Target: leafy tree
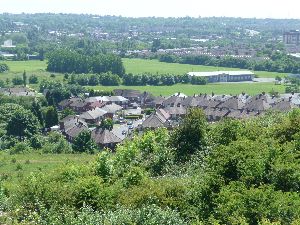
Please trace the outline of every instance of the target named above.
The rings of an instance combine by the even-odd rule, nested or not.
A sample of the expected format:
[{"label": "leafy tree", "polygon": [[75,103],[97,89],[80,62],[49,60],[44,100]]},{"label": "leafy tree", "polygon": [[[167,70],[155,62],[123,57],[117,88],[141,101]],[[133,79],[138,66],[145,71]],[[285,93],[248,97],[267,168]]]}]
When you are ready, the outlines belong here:
[{"label": "leafy tree", "polygon": [[205,154],[207,150],[207,124],[206,117],[202,109],[196,108],[194,109],[190,109],[182,122],[179,127],[174,130],[171,135],[170,141],[170,145],[176,148],[177,152],[176,152],[178,159],[185,161],[187,159],[193,154],[197,151],[201,150],[200,151]]},{"label": "leafy tree", "polygon": [[108,118],[109,119],[103,119],[100,124],[99,127],[99,128],[103,129],[112,130],[113,128],[113,124],[114,124],[112,119]]},{"label": "leafy tree", "polygon": [[38,133],[39,131],[39,122],[35,115],[28,110],[22,109],[18,109],[13,112],[7,123],[6,130],[7,128],[7,134],[19,137],[19,139],[23,139],[25,137],[29,138],[33,135]]},{"label": "leafy tree", "polygon": [[37,101],[35,99],[32,103],[30,110],[31,110],[31,111],[37,118],[38,119],[41,126],[42,127],[44,127],[44,122],[45,124],[44,117],[40,103]]},{"label": "leafy tree", "polygon": [[24,83],[22,78],[20,77],[14,77],[12,80],[13,85],[22,85]]},{"label": "leafy tree", "polygon": [[9,66],[8,68],[7,64],[3,63],[0,63],[0,73],[1,73],[5,72],[9,70]]},{"label": "leafy tree", "polygon": [[60,118],[62,119],[68,116],[72,115],[76,115],[76,113],[70,108],[65,108],[61,113],[61,114]]},{"label": "leafy tree", "polygon": [[91,137],[91,132],[89,131],[82,131],[74,140],[72,146],[73,150],[76,152],[83,152],[90,153],[94,152],[97,147],[94,141]]},{"label": "leafy tree", "polygon": [[56,108],[54,106],[50,106],[48,107],[47,107],[43,109],[44,113],[45,127],[49,128],[53,126],[58,124],[58,114]]},{"label": "leafy tree", "polygon": [[29,76],[29,80],[28,78],[29,84],[37,84],[38,82],[38,77],[36,75],[33,75]]}]

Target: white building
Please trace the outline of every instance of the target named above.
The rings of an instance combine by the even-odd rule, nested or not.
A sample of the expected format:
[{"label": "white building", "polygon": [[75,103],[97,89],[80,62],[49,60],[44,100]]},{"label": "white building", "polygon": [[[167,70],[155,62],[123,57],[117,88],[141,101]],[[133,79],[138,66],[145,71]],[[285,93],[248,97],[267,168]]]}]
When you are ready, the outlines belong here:
[{"label": "white building", "polygon": [[4,42],[3,46],[2,44],[1,47],[8,48],[13,48],[17,47],[12,44],[12,40],[10,39],[5,41]]},{"label": "white building", "polygon": [[215,71],[211,72],[189,72],[188,75],[192,77],[193,76],[202,77],[207,79],[207,81],[211,83],[216,82],[237,82],[248,81],[252,81],[254,77],[254,73],[250,71]]}]

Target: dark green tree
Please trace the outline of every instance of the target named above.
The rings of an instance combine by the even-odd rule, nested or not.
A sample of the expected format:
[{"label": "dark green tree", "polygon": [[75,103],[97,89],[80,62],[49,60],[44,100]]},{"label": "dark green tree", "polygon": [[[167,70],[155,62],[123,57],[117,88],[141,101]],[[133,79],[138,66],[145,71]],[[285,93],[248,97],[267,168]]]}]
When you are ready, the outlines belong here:
[{"label": "dark green tree", "polygon": [[70,108],[65,108],[61,113],[61,114],[60,118],[62,119],[68,116],[72,115],[76,115],[76,113]]},{"label": "dark green tree", "polygon": [[171,146],[177,149],[176,153],[178,159],[184,161],[188,159],[194,153],[199,150],[205,154],[207,145],[207,126],[208,126],[207,122],[206,117],[202,109],[196,108],[194,109],[190,109],[181,124],[171,135],[170,142]]},{"label": "dark green tree", "polygon": [[16,109],[18,110],[14,111],[11,117],[8,121],[6,128],[7,132],[8,135],[17,136],[20,140],[24,138],[24,137],[29,138],[38,133],[39,131],[39,122],[35,115],[34,114],[28,110],[22,109]]},{"label": "dark green tree", "polygon": [[31,108],[31,112],[36,116],[39,121],[41,126],[42,126],[43,128],[45,123],[43,114],[41,106],[39,102],[35,100],[32,103]]},{"label": "dark green tree", "polygon": [[44,113],[45,127],[49,128],[53,126],[58,124],[58,114],[56,108],[54,106],[51,106],[44,108]]},{"label": "dark green tree", "polygon": [[23,82],[23,86],[26,87],[27,81],[27,77],[25,69],[22,76]]},{"label": "dark green tree", "polygon": [[94,152],[96,148],[96,144],[92,138],[91,136],[91,132],[89,131],[82,131],[74,140],[72,146],[73,150],[76,152],[83,152],[90,153]]},{"label": "dark green tree", "polygon": [[109,118],[107,119],[103,119],[100,124],[99,127],[99,128],[103,129],[112,130],[113,128],[113,120]]}]

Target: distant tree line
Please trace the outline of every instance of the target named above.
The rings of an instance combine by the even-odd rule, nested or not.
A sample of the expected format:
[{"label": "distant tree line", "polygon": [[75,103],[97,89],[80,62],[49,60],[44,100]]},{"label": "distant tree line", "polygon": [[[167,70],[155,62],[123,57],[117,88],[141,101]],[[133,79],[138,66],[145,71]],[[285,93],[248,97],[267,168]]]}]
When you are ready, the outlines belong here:
[{"label": "distant tree line", "polygon": [[92,56],[83,55],[77,52],[65,49],[60,49],[52,51],[48,55],[48,63],[47,70],[52,72],[71,73],[90,73],[88,72],[97,73],[105,73],[110,71],[114,74],[116,74],[120,76],[124,74],[125,70],[122,61],[120,57],[112,54],[100,54]]},{"label": "distant tree line", "polygon": [[69,84],[77,84],[85,86],[94,86],[98,85],[109,86],[117,86],[122,84],[128,86],[138,86],[151,85],[155,86],[164,85],[172,85],[180,83],[189,83],[197,85],[204,85],[207,83],[207,79],[200,77],[190,77],[186,74],[181,75],[171,74],[153,74],[149,73],[139,74],[134,74],[130,73],[128,74],[124,74],[122,78],[117,75],[110,72],[105,73],[97,74],[73,74],[69,77],[67,75]]},{"label": "distant tree line", "polygon": [[198,65],[214,66],[223,67],[229,67],[234,68],[249,69],[257,71],[264,71],[286,73],[293,73],[295,74],[300,73],[300,61],[294,57],[281,53],[274,53],[269,60],[257,60],[241,58],[236,58],[231,56],[221,57],[216,57],[204,55],[189,55],[180,57],[175,55],[169,54],[165,54],[158,57],[160,62],[176,63]]}]

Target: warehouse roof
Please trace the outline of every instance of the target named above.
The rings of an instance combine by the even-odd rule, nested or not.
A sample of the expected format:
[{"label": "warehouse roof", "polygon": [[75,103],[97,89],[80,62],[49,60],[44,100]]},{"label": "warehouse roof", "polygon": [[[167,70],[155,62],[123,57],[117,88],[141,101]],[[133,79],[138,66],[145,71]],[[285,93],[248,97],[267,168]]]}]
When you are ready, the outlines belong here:
[{"label": "warehouse roof", "polygon": [[218,76],[224,74],[230,75],[230,76],[247,75],[254,75],[254,73],[250,71],[214,71],[212,72],[189,72],[188,75],[191,76],[200,76],[205,77],[214,76]]}]

